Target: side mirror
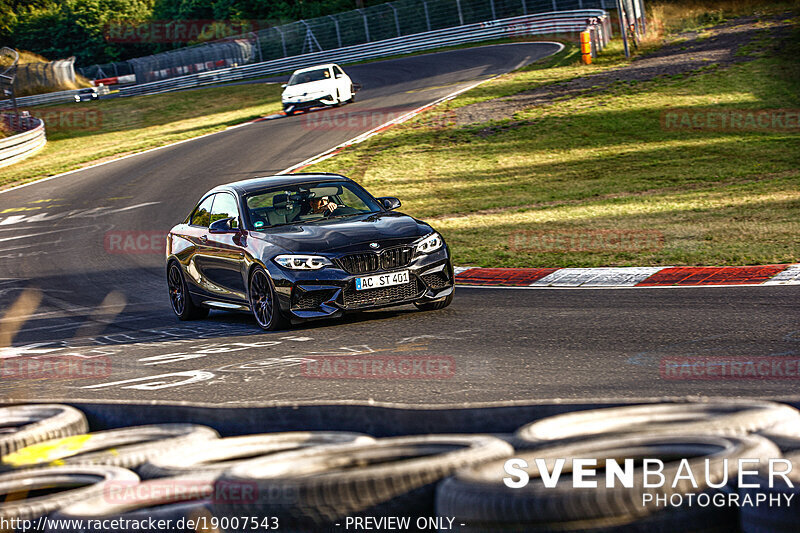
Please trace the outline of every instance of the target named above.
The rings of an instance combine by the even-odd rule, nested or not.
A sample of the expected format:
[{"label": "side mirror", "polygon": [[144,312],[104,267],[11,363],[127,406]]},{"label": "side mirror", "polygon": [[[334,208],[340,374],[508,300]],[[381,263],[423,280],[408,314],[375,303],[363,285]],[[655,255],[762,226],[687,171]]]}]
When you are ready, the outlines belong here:
[{"label": "side mirror", "polygon": [[343,77],[341,74],[336,74],[335,77],[337,79],[339,79]]},{"label": "side mirror", "polygon": [[395,197],[381,197],[377,199],[380,200],[384,208],[388,210],[393,210],[398,208],[402,205],[399,199]]},{"label": "side mirror", "polygon": [[287,83],[283,83],[282,85],[281,83],[281,88],[285,88],[289,86],[288,85]]},{"label": "side mirror", "polygon": [[237,229],[233,227],[233,223],[237,219],[234,217],[227,218],[221,219],[210,224],[209,229],[209,233],[228,233],[237,231]]}]

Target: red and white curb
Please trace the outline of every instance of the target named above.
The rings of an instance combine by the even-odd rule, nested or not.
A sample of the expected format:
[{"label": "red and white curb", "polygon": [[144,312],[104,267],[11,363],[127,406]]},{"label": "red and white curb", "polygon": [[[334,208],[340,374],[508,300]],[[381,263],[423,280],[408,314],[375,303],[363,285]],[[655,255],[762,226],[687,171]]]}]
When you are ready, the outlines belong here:
[{"label": "red and white curb", "polygon": [[615,288],[660,287],[725,286],[761,285],[800,285],[800,264],[780,264],[778,265],[704,267],[610,267],[588,268],[499,268],[455,267],[457,285],[539,288]]}]

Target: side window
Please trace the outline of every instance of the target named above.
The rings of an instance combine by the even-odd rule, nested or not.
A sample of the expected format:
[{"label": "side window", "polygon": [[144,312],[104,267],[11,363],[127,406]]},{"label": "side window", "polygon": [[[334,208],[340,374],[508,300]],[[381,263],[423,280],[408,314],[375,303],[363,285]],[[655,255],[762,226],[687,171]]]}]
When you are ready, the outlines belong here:
[{"label": "side window", "polygon": [[215,200],[211,211],[210,220],[211,223],[223,219],[232,217],[236,219],[232,222],[231,227],[236,228],[238,227],[238,219],[239,215],[236,200],[231,194],[223,193],[215,194]]},{"label": "side window", "polygon": [[211,195],[201,202],[192,215],[190,224],[194,226],[208,227],[210,223],[210,216],[213,202],[215,195]]}]

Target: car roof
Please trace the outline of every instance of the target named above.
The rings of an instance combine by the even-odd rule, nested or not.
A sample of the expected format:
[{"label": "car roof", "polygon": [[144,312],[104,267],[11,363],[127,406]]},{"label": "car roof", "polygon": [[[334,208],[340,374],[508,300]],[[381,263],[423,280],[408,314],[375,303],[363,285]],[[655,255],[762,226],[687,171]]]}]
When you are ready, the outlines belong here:
[{"label": "car roof", "polygon": [[337,182],[335,181],[348,182],[353,181],[342,175],[331,173],[318,172],[316,173],[302,173],[284,174],[248,179],[221,185],[216,187],[207,193],[223,191],[230,191],[236,193],[240,196],[257,192],[275,187],[287,185],[293,185],[311,182],[320,181]]},{"label": "car roof", "polygon": [[327,64],[322,64],[295,70],[294,73],[300,73],[308,71],[320,69],[325,68],[329,68],[336,65],[333,63],[329,63]]}]

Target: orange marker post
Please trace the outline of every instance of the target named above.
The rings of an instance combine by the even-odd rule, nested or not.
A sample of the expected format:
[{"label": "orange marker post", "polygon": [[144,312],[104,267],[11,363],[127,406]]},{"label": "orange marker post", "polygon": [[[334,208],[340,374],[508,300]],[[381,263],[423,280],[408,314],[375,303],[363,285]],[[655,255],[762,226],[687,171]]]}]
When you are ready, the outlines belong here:
[{"label": "orange marker post", "polygon": [[587,65],[592,64],[592,51],[590,31],[587,30],[580,33],[580,39],[582,58],[582,62]]}]

